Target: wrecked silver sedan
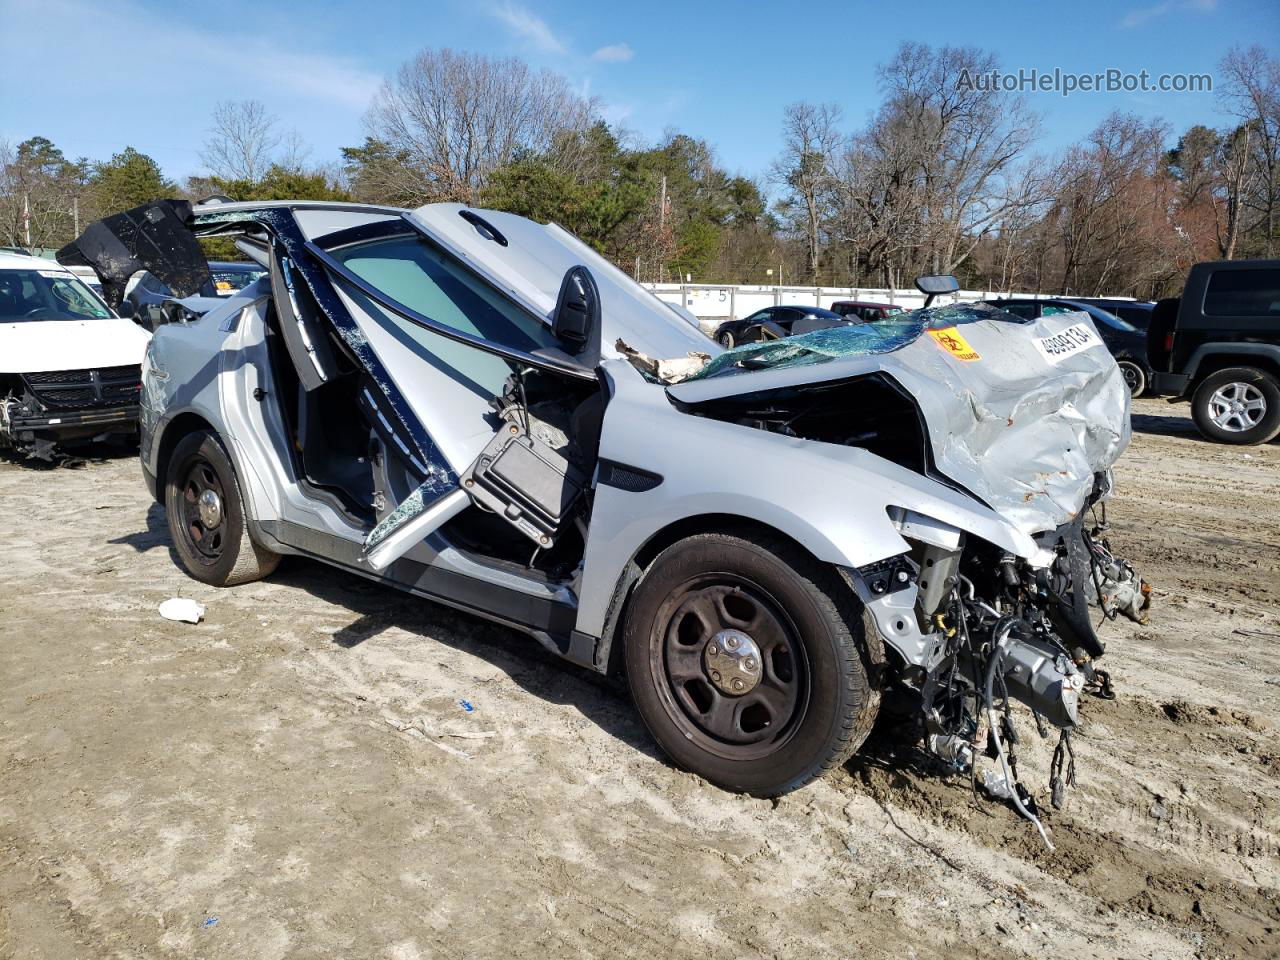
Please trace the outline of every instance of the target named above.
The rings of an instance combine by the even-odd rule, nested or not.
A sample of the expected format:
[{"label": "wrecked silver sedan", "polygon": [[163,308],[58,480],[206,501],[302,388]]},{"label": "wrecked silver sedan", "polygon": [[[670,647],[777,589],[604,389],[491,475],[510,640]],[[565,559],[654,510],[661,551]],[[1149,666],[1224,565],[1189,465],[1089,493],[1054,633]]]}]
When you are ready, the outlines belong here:
[{"label": "wrecked silver sedan", "polygon": [[[949,307],[724,352],[598,254],[559,228],[496,212],[438,203],[410,211],[348,204],[162,204],[110,219],[62,256],[95,264],[109,293],[141,257],[179,293],[197,290],[205,268],[193,235],[228,235],[269,274],[202,315],[158,329],[144,363],[142,468],[166,512],[179,559],[194,578],[228,587],[270,574],[282,554],[303,554],[521,629],[555,653],[599,673],[623,672],[650,732],[675,761],[725,788],[768,796],[790,791],[850,757],[868,735],[885,688],[914,697],[931,750],[961,769],[987,741],[1007,766],[1011,700],[1066,732],[1077,723],[1081,690],[1106,684],[1087,604],[1144,618],[1145,588],[1129,565],[1111,556],[1100,521],[1114,462],[1128,444],[1128,394],[1119,370],[1083,314],[1028,321],[989,308]],[[1012,803],[1034,815],[1012,769],[1005,770]]]}]

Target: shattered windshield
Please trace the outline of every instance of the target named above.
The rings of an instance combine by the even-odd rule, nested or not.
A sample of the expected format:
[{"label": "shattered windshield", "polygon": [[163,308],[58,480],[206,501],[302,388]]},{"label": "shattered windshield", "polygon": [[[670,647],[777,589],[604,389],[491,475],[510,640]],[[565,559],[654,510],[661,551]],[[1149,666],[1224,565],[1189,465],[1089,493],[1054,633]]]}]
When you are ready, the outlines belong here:
[{"label": "shattered windshield", "polygon": [[112,316],[105,304],[79,279],[61,270],[29,269],[0,270],[0,323],[43,321],[106,319]]},{"label": "shattered windshield", "polygon": [[898,350],[915,341],[926,331],[944,331],[948,328],[984,320],[1024,324],[1026,319],[980,304],[953,304],[945,306],[896,314],[872,324],[854,324],[820,330],[793,337],[749,344],[726,351],[710,360],[702,370],[687,379],[694,380],[738,373],[743,371],[821,363],[846,357],[884,354]]}]

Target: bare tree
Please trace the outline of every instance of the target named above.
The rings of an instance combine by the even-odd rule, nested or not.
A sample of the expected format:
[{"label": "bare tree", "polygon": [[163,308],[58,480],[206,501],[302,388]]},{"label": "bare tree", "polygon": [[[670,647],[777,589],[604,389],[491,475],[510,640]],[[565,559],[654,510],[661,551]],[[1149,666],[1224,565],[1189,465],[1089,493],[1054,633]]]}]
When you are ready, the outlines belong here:
[{"label": "bare tree", "polygon": [[774,163],[772,178],[787,187],[790,195],[783,203],[783,211],[798,211],[802,220],[806,245],[808,278],[812,283],[817,281],[824,198],[833,186],[832,165],[841,149],[843,138],[838,129],[842,112],[837,104],[814,104],[799,101],[785,108],[783,123],[783,155]]},{"label": "bare tree", "polygon": [[552,155],[558,145],[569,141],[562,133],[583,130],[592,122],[595,104],[572,91],[565,77],[546,71],[536,71],[517,58],[498,59],[446,49],[421,51],[384,84],[365,119],[371,143],[398,162],[384,166],[380,173],[397,181],[385,185],[389,192],[421,202],[430,199],[452,199],[470,202],[486,184],[490,173],[522,153]]},{"label": "bare tree", "polygon": [[1173,200],[1163,190],[1169,179],[1159,175],[1167,129],[1161,121],[1148,121],[1131,114],[1113,113],[1080,145],[1069,150],[1058,171],[1060,186],[1050,218],[1056,226],[1061,250],[1061,291],[1091,296],[1151,286],[1170,272],[1167,257],[1172,229],[1167,212]]},{"label": "bare tree", "polygon": [[927,226],[931,270],[952,273],[989,229],[1015,207],[1035,202],[1036,196],[1010,188],[1009,177],[1038,132],[1038,118],[1030,112],[1022,98],[997,90],[984,90],[964,80],[996,69],[996,57],[973,48],[944,47],[936,51],[920,43],[904,43],[879,75],[887,100],[876,123],[893,131],[890,141],[916,163],[915,178],[924,207],[920,221]]},{"label": "bare tree", "polygon": [[1218,65],[1222,79],[1218,88],[1220,104],[1248,131],[1252,169],[1243,193],[1243,202],[1256,216],[1254,228],[1261,233],[1260,251],[1268,257],[1274,256],[1278,238],[1277,229],[1280,224],[1280,61],[1257,44],[1246,49],[1233,48]]},{"label": "bare tree", "polygon": [[307,168],[312,149],[295,127],[282,137],[278,155],[273,162],[286,171],[298,173],[303,171]]},{"label": "bare tree", "polygon": [[1248,126],[1242,126],[1221,137],[1215,151],[1214,160],[1217,175],[1222,185],[1220,198],[1218,190],[1211,193],[1216,212],[1221,208],[1221,216],[1215,216],[1215,225],[1222,224],[1218,232],[1219,254],[1223,259],[1234,259],[1240,232],[1241,220],[1241,205],[1246,189],[1252,156],[1251,143],[1251,132]]},{"label": "bare tree", "polygon": [[224,180],[242,180],[256,183],[262,179],[273,162],[275,152],[282,142],[277,119],[258,100],[220,101],[214,108],[209,136],[200,157],[212,175]]}]

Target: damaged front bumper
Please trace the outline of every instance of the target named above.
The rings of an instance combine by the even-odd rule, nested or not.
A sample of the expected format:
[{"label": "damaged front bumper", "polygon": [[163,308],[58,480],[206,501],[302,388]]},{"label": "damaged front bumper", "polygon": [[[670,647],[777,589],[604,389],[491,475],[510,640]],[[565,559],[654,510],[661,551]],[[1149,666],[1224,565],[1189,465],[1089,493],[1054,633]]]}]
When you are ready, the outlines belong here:
[{"label": "damaged front bumper", "polygon": [[1152,591],[1128,562],[1115,558],[1106,539],[1104,500],[1110,479],[1099,474],[1086,508],[1068,523],[1034,537],[1038,550],[1028,556],[1016,556],[947,524],[910,511],[890,508],[890,517],[911,551],[843,573],[864,605],[896,663],[900,685],[918,699],[926,748],[948,767],[967,772],[985,746],[1001,766],[996,794],[1008,800],[1046,836],[1030,794],[1018,781],[1011,702],[1017,701],[1030,708],[1043,735],[1046,722],[1062,731],[1050,785],[1057,806],[1073,776],[1061,758],[1070,755],[1070,733],[1079,723],[1080,695],[1086,690],[1111,698],[1110,678],[1095,665],[1106,649],[1093,623],[1096,610],[1107,620],[1123,615],[1145,624]]},{"label": "damaged front bumper", "polygon": [[93,441],[116,435],[131,435],[137,432],[139,409],[137,405],[81,410],[43,411],[8,399],[0,401],[0,447],[7,447],[24,456],[39,459],[51,459],[58,447],[73,442]]}]

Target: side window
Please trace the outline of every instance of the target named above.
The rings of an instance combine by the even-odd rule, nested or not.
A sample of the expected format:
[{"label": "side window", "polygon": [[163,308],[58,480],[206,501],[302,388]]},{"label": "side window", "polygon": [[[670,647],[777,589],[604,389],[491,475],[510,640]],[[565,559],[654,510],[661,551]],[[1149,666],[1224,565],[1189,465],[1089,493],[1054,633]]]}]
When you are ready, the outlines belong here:
[{"label": "side window", "polygon": [[1133,326],[1139,329],[1145,329],[1149,322],[1151,314],[1151,310],[1145,310],[1137,308],[1131,308],[1119,307],[1117,312],[1121,319],[1126,321]]},{"label": "side window", "polygon": [[[399,236],[357,244],[330,252],[332,256],[365,281],[393,299],[439,323],[495,343],[527,352],[559,344],[546,325],[508,300],[429,243],[417,237]],[[348,293],[372,318],[384,322],[402,343],[464,387],[481,395],[499,395],[512,368],[504,359],[461,343],[447,339],[378,306],[357,291],[348,289]]]},{"label": "side window", "polygon": [[1270,317],[1280,315],[1280,269],[1238,269],[1218,271],[1211,275],[1205,296],[1204,310],[1205,316]]},{"label": "side window", "polygon": [[438,322],[497,343],[527,351],[558,344],[544,323],[504,298],[478,278],[417,237],[400,236],[369,242],[334,251],[332,255],[356,274],[394,299]]},{"label": "side window", "polygon": [[140,283],[144,290],[150,293],[161,296],[168,295],[169,291],[166,285],[156,277],[148,273]]}]

